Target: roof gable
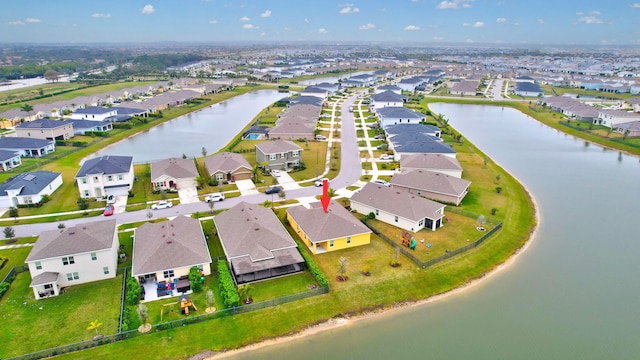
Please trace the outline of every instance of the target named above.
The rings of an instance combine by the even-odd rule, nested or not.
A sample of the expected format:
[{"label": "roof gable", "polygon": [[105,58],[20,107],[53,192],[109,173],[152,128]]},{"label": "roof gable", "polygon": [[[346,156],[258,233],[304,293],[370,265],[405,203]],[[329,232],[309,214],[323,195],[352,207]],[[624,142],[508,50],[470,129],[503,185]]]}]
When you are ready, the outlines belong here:
[{"label": "roof gable", "polygon": [[61,257],[90,252],[105,250],[111,248],[116,240],[115,234],[116,228],[116,219],[111,220],[92,222],[81,224],[76,226],[63,229],[45,231],[41,233],[37,241],[26,260],[28,262],[53,258]]}]

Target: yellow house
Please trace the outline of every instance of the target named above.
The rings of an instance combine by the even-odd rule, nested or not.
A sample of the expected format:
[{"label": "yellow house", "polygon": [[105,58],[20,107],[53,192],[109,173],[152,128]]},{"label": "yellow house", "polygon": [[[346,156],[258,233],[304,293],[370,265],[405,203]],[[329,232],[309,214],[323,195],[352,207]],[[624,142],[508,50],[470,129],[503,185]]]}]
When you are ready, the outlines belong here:
[{"label": "yellow house", "polygon": [[331,201],[326,214],[319,202],[311,204],[311,208],[307,208],[303,206],[292,207],[287,209],[287,218],[294,231],[296,232],[305,244],[314,254],[318,254],[368,244],[370,243],[371,230],[363,224],[343,207],[334,201]]}]

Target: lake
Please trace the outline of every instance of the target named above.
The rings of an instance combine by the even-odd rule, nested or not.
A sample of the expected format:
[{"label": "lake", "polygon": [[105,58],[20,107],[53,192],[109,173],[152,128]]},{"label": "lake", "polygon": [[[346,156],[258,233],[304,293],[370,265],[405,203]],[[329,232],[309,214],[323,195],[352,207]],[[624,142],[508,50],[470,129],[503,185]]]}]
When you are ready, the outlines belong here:
[{"label": "lake", "polygon": [[203,146],[209,154],[213,154],[225,146],[262,110],[276,101],[290,95],[274,90],[258,90],[241,95],[189,114],[181,116],[161,124],[141,133],[112,145],[94,154],[95,156],[106,155],[134,155],[134,163],[143,163],[156,161],[172,157],[180,157],[184,154],[188,157],[201,157]]},{"label": "lake", "polygon": [[468,289],[437,301],[388,313],[293,341],[237,355],[236,359],[367,359],[402,358],[475,359],[640,359],[640,311],[638,304],[640,292],[636,276],[640,273],[638,230],[640,189],[640,163],[637,157],[630,156],[589,143],[545,126],[525,115],[510,108],[470,105],[432,104],[431,111],[445,115],[457,130],[522,182],[531,192],[539,206],[541,222],[536,235],[527,248],[512,264]]}]

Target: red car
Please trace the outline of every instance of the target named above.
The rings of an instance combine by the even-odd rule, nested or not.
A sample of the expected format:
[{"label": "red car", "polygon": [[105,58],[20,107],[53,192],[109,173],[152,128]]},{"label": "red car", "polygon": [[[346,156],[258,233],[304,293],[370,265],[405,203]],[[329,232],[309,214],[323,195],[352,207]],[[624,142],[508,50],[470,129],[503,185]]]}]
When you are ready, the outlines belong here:
[{"label": "red car", "polygon": [[114,211],[115,210],[113,205],[110,204],[106,206],[103,215],[105,216],[109,216],[113,215]]}]

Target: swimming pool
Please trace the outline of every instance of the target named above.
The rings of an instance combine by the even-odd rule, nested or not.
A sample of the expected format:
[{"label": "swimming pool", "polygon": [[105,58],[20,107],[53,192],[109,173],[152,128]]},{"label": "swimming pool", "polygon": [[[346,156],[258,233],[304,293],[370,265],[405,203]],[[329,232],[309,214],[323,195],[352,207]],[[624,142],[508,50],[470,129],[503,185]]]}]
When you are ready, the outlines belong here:
[{"label": "swimming pool", "polygon": [[245,138],[245,140],[258,140],[260,136],[260,134],[255,134],[251,133],[253,134],[248,134]]}]

